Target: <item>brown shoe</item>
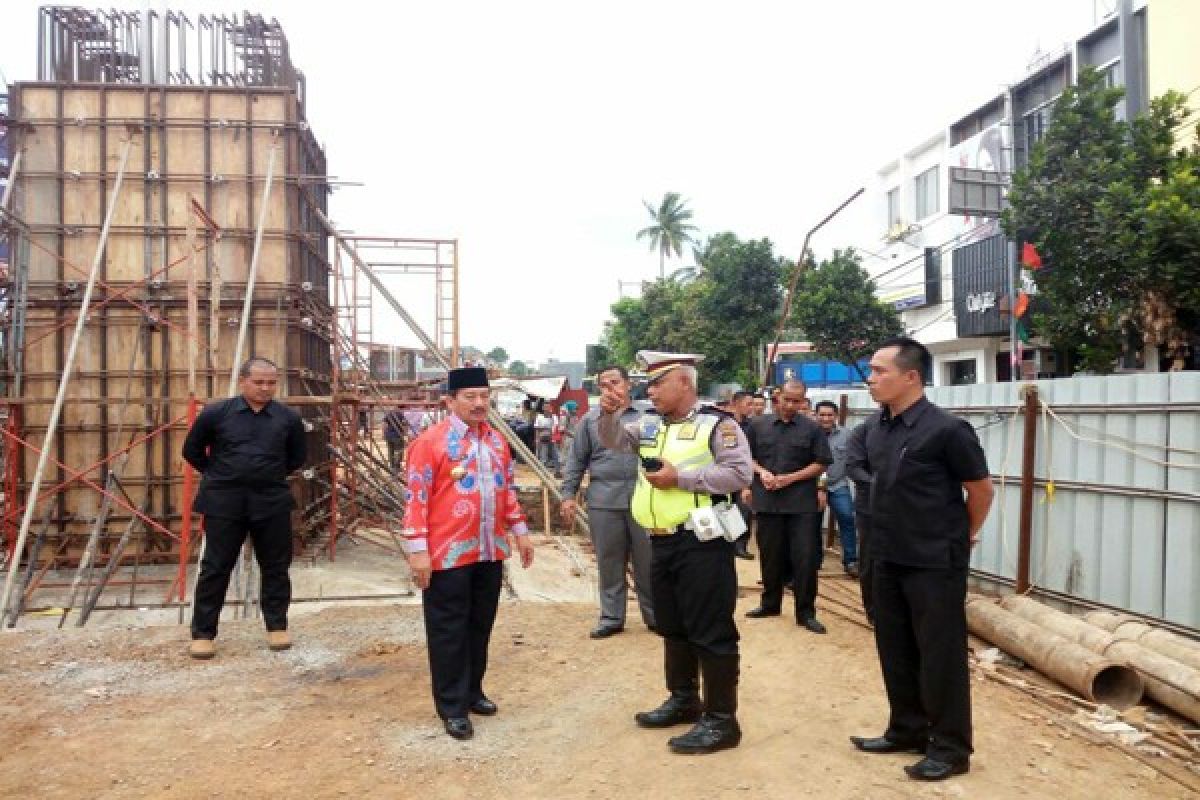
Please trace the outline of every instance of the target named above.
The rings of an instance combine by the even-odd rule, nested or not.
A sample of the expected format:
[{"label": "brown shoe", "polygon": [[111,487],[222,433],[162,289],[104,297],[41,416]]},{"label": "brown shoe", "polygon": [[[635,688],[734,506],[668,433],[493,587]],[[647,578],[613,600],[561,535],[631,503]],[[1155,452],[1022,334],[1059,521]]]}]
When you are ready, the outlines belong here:
[{"label": "brown shoe", "polygon": [[215,655],[215,645],[212,639],[193,639],[190,644],[189,649],[189,654],[192,658],[202,660],[212,659]]},{"label": "brown shoe", "polygon": [[267,631],[267,641],[269,649],[273,651],[283,651],[291,648],[292,642],[289,632],[284,629],[279,631]]}]

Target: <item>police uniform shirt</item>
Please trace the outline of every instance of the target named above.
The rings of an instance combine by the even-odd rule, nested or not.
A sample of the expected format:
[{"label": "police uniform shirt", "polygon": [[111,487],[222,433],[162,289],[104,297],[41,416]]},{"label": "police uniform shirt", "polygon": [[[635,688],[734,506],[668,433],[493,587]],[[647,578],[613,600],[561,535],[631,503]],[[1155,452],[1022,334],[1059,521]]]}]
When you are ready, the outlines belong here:
[{"label": "police uniform shirt", "polygon": [[[753,417],[747,430],[747,437],[755,463],[776,475],[798,472],[814,463],[829,464],[833,461],[827,437],[818,424],[803,414],[798,414],[788,423],[774,413]],[[817,479],[813,479],[795,482],[781,489],[767,490],[756,472],[752,484],[752,509],[759,513],[789,514],[818,512]]]},{"label": "police uniform shirt", "polygon": [[[712,495],[729,495],[746,487],[749,483],[753,468],[750,450],[746,438],[736,420],[722,414],[709,437],[709,446],[713,456],[713,462],[701,468],[684,468],[678,470],[677,487],[687,491]],[[694,423],[698,413],[716,413],[714,409],[704,406],[696,406],[684,419],[669,422],[654,414],[644,414],[643,425],[654,431],[648,438],[657,436],[657,426],[668,424],[682,427],[678,434],[681,439],[687,437],[689,429],[696,431],[691,435],[699,435],[700,428]],[[649,431],[643,428],[643,436]]]},{"label": "police uniform shirt", "polygon": [[962,483],[987,478],[990,474],[984,453],[973,428],[966,421],[948,413],[923,397],[899,415],[892,416],[886,408],[868,418],[866,436],[867,463],[874,478],[871,494],[871,510],[874,523],[872,546],[876,559],[909,566],[932,568],[966,568],[970,557],[969,524]]}]

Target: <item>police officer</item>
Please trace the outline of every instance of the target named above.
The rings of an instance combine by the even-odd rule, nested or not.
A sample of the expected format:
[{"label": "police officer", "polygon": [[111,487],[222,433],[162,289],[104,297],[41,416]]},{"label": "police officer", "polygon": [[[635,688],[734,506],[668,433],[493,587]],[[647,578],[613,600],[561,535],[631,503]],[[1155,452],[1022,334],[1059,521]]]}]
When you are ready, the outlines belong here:
[{"label": "police officer", "polygon": [[[714,408],[698,405],[696,365],[703,356],[642,351],[636,357],[649,378],[648,395],[657,413],[647,413],[636,426],[637,444],[642,463],[632,499],[632,515],[649,532],[652,550],[651,582],[657,625],[664,640],[666,685],[671,694],[659,708],[634,715],[639,727],[663,728],[685,723],[695,723],[688,733],[669,739],[671,751],[684,754],[708,753],[737,746],[742,735],[736,717],[739,664],[738,633],[734,620],[737,586],[733,543],[723,537],[700,539],[692,512],[728,499],[751,482],[752,464],[746,439],[736,420]],[[703,693],[697,682],[703,677]]]}]

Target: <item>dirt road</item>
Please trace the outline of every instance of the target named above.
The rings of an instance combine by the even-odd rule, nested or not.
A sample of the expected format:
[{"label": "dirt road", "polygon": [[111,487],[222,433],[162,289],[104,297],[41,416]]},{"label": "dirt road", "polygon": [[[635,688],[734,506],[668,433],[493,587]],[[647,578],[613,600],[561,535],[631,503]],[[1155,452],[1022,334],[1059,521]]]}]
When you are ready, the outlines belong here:
[{"label": "dirt road", "polygon": [[[195,663],[186,657],[186,628],[174,625],[10,632],[0,636],[0,798],[329,798],[367,796],[386,798],[794,798],[1068,798],[1186,797],[1186,790],[1111,747],[1089,743],[1016,692],[979,677],[974,684],[976,753],[970,774],[936,786],[910,782],[900,769],[911,756],[861,756],[850,747],[847,736],[881,732],[886,710],[870,632],[835,614],[829,597],[819,601],[830,634],[818,638],[784,618],[739,621],[744,643],[740,718],[746,735],[740,748],[707,757],[681,757],[668,753],[665,732],[638,730],[631,715],[663,699],[660,640],[633,622],[624,634],[598,642],[586,638],[595,613],[559,548],[543,542],[534,571],[514,576],[520,598],[503,603],[493,641],[486,689],[502,710],[497,717],[477,719],[475,739],[464,744],[446,737],[432,711],[419,606],[409,603],[330,607],[292,617],[297,646],[287,653],[269,653],[256,621],[223,622],[218,659]],[[742,563],[740,613],[755,604],[756,564]]]}]

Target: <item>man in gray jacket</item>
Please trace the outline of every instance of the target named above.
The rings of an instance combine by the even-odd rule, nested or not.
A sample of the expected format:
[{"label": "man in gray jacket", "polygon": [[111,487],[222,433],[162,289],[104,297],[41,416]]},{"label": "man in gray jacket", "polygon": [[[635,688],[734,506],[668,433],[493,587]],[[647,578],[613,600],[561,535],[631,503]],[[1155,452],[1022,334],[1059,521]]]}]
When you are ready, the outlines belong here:
[{"label": "man in gray jacket", "polygon": [[597,562],[601,619],[589,635],[594,639],[606,638],[622,631],[625,624],[627,591],[626,564],[632,560],[635,588],[642,617],[647,626],[654,631],[655,621],[650,589],[651,547],[647,533],[634,519],[630,509],[639,461],[635,453],[617,453],[601,444],[597,427],[600,412],[617,413],[622,423],[636,422],[640,415],[630,402],[630,382],[625,368],[614,366],[602,369],[597,376],[601,408],[591,410],[579,424],[566,461],[561,489],[564,500],[560,508],[563,518],[569,522],[576,512],[576,497],[584,472],[591,473],[587,494],[587,514]]}]

